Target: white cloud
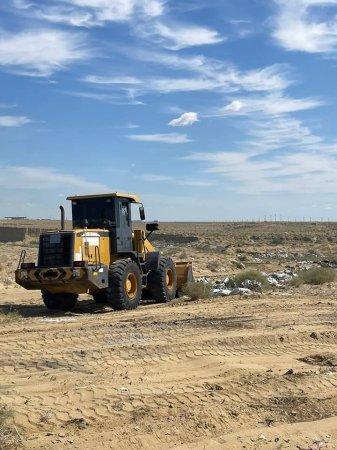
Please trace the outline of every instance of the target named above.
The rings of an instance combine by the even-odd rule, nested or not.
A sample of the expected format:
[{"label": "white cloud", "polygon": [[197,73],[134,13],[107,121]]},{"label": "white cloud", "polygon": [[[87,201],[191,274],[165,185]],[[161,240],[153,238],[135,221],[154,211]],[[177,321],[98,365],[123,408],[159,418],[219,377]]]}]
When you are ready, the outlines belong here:
[{"label": "white cloud", "polygon": [[178,92],[207,91],[215,91],[228,93],[242,90],[249,92],[263,91],[270,92],[283,90],[293,82],[288,76],[287,71],[287,67],[283,65],[275,65],[264,68],[245,72],[241,72],[234,68],[225,69],[218,67],[211,67],[207,68],[204,66],[197,68],[196,72],[203,71],[202,76],[181,78],[161,78],[149,80],[143,87],[149,91],[158,91],[163,93]]},{"label": "white cloud", "polygon": [[[144,82],[139,91],[141,93],[155,91],[166,93],[174,92],[205,91],[234,92],[242,90],[249,92],[260,91],[270,92],[283,90],[294,83],[291,67],[286,64],[275,64],[266,67],[245,71],[241,71],[232,64],[200,55],[192,56],[182,55],[163,52],[148,52],[131,49],[127,49],[129,56],[144,63],[159,65],[166,67],[171,71],[184,71],[184,77],[162,77],[142,79]],[[190,71],[190,75],[185,74]]]},{"label": "white cloud", "polygon": [[220,36],[217,31],[202,27],[186,25],[181,25],[179,26],[176,24],[171,27],[161,22],[157,22],[151,28],[147,25],[143,35],[153,38],[157,38],[166,48],[173,50],[178,50],[189,47],[216,44],[225,40],[225,38]]},{"label": "white cloud", "polygon": [[170,176],[154,174],[145,174],[140,177],[140,178],[145,181],[152,182],[169,182],[180,185],[196,187],[206,187],[213,186],[216,184],[213,182],[208,180],[194,179],[185,179],[175,178]]},{"label": "white cloud", "polygon": [[71,188],[76,189],[80,192],[105,192],[109,191],[109,187],[101,183],[88,181],[82,177],[77,175],[60,172],[55,169],[46,167],[5,166],[0,166],[1,173],[0,182],[1,187],[9,189],[58,189]]},{"label": "white cloud", "polygon": [[131,98],[126,98],[119,95],[115,95],[110,93],[78,91],[63,91],[64,94],[72,96],[86,99],[91,100],[117,105],[131,105],[140,106],[145,104],[140,101],[134,100]]},{"label": "white cloud", "polygon": [[52,23],[58,23],[65,24],[78,27],[91,27],[100,24],[95,19],[89,12],[77,10],[73,8],[62,5],[54,7],[44,7],[43,9],[39,9],[35,10],[34,14],[36,18],[43,19],[48,21]]},{"label": "white cloud", "polygon": [[129,122],[123,125],[116,126],[113,128],[126,129],[135,129],[140,128],[140,125],[135,124],[131,122]]},{"label": "white cloud", "polygon": [[276,116],[268,119],[260,120],[248,121],[247,125],[248,131],[248,135],[252,138],[245,141],[245,148],[250,148],[259,153],[263,153],[273,151],[284,148],[292,149],[297,152],[299,148],[303,150],[314,150],[318,147],[323,150],[326,145],[323,141],[323,138],[312,133],[311,130],[300,121],[286,116]]},{"label": "white cloud", "polygon": [[73,4],[85,8],[92,9],[98,20],[103,21],[125,21],[130,19],[131,15],[140,11],[142,13],[151,17],[159,16],[163,14],[164,3],[159,0],[143,0],[141,3],[136,0],[69,0],[67,1]]},{"label": "white cloud", "polygon": [[83,78],[82,81],[89,83],[95,84],[110,85],[121,85],[125,84],[128,85],[139,84],[143,83],[143,81],[139,79],[134,77],[130,77],[126,76],[116,77],[88,75]]},{"label": "white cloud", "polygon": [[30,123],[31,121],[30,119],[24,116],[0,116],[0,127],[16,127],[24,125]]},{"label": "white cloud", "polygon": [[180,126],[189,126],[193,124],[198,121],[199,121],[197,112],[187,112],[185,113],[184,113],[179,117],[170,121],[169,124],[170,125],[175,127]]},{"label": "white cloud", "polygon": [[241,111],[241,110],[245,105],[242,101],[236,100],[234,100],[229,104],[224,107],[224,111],[231,113],[235,113]]},{"label": "white cloud", "polygon": [[308,193],[337,192],[337,181],[335,174],[337,167],[337,142],[329,142],[314,133],[300,121],[286,116],[273,116],[269,118],[248,120],[242,128],[242,134],[247,138],[235,144],[238,150],[229,149],[221,152],[197,152],[183,158],[188,160],[201,162],[204,166],[204,172],[213,174],[217,180],[222,179],[228,184],[231,190],[241,193],[281,192],[298,193]]},{"label": "white cloud", "polygon": [[146,134],[128,135],[128,138],[132,140],[146,142],[155,142],[171,144],[178,144],[192,142],[192,140],[188,138],[186,134],[172,133],[168,134]]},{"label": "white cloud", "polygon": [[309,98],[305,99],[297,99],[285,97],[280,93],[278,94],[257,98],[253,97],[241,98],[233,101],[217,111],[216,115],[242,115],[256,113],[261,113],[269,115],[277,115],[316,108],[321,106],[325,103],[318,99],[313,99]]},{"label": "white cloud", "polygon": [[142,3],[135,0],[63,0],[62,2],[50,0],[47,5],[42,5],[32,1],[20,0],[14,0],[14,6],[25,14],[54,23],[61,23],[73,26],[86,27],[101,26],[108,22],[128,22],[134,17],[157,17],[162,15],[164,11],[164,2],[160,0],[142,0]]},{"label": "white cloud", "polygon": [[299,151],[298,152],[279,155],[267,160],[258,159],[253,155],[249,153],[241,153],[239,158],[233,158],[233,154],[229,153],[197,153],[190,156],[186,159],[197,161],[202,161],[206,163],[206,172],[212,173],[222,177],[230,182],[232,190],[243,193],[280,192],[298,193],[337,192],[337,181],[335,174],[337,167],[337,161],[335,157],[331,155],[327,155],[318,151],[307,152]]},{"label": "white cloud", "polygon": [[9,70],[26,75],[37,76],[49,76],[55,72],[64,69],[69,65],[77,61],[83,60],[89,58],[89,52],[85,45],[84,38],[80,35],[62,31],[41,29],[39,30],[30,30],[12,34],[4,32],[0,32],[0,66],[4,66]]},{"label": "white cloud", "polygon": [[[301,51],[311,53],[329,53],[337,51],[337,28],[336,15],[323,9],[328,7],[337,6],[337,0],[274,0],[278,8],[278,12],[275,21],[275,27],[273,31],[273,35],[277,42],[284,48],[289,51]],[[321,14],[318,14],[317,7],[321,7]]]},{"label": "white cloud", "polygon": [[[191,92],[204,91],[226,93],[231,93],[243,91],[250,92],[278,92],[284,90],[294,82],[290,67],[285,64],[278,64],[247,71],[241,71],[233,65],[219,60],[197,56],[182,55],[164,52],[152,52],[130,48],[123,48],[123,53],[127,53],[129,58],[139,61],[143,64],[154,65],[158,72],[158,66],[162,66],[166,69],[162,72],[169,75],[155,77],[147,75],[142,77],[129,75],[88,75],[82,78],[82,81],[95,85],[102,89],[104,88],[110,92],[114,89],[121,91],[121,87],[117,83],[124,83],[126,92],[132,94],[133,98],[153,93]],[[181,72],[183,76],[175,76],[173,72]]]}]

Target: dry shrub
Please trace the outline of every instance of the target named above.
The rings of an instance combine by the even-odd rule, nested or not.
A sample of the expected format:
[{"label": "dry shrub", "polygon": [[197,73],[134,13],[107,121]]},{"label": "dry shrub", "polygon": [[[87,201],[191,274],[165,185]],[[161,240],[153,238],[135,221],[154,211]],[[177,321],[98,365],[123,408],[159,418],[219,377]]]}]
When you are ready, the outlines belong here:
[{"label": "dry shrub", "polygon": [[15,428],[13,424],[13,413],[4,407],[0,407],[0,450],[12,450],[18,448],[19,442],[19,438],[18,433],[15,432]]},{"label": "dry shrub", "polygon": [[315,267],[306,271],[299,272],[298,276],[291,281],[291,285],[298,286],[302,284],[321,285],[325,283],[332,282],[336,277],[336,271],[332,269],[328,268],[319,267]]},{"label": "dry shrub", "polygon": [[187,283],[183,286],[182,290],[182,294],[185,295],[189,296],[192,300],[194,300],[211,297],[212,293],[213,290],[211,285],[206,283],[193,281],[188,283]]},{"label": "dry shrub", "polygon": [[237,287],[242,287],[244,281],[249,280],[253,281],[257,281],[261,283],[261,287],[262,289],[266,289],[270,288],[268,281],[265,276],[260,273],[259,271],[250,270],[239,273],[234,278],[235,283]]},{"label": "dry shrub", "polygon": [[188,255],[186,251],[186,249],[183,249],[181,253],[180,253],[178,257],[183,260],[184,260],[188,259]]},{"label": "dry shrub", "polygon": [[295,276],[290,280],[289,284],[290,286],[297,287],[301,286],[303,283],[304,285],[304,283],[303,279],[299,276]]},{"label": "dry shrub", "polygon": [[209,262],[206,266],[211,272],[217,272],[219,270],[220,266],[219,262],[217,261],[213,261]]},{"label": "dry shrub", "polygon": [[[18,320],[22,318],[16,310],[12,310],[10,306],[8,309],[1,310],[0,313],[0,322],[1,324],[13,322]],[[1,450],[1,446],[0,448]]]}]

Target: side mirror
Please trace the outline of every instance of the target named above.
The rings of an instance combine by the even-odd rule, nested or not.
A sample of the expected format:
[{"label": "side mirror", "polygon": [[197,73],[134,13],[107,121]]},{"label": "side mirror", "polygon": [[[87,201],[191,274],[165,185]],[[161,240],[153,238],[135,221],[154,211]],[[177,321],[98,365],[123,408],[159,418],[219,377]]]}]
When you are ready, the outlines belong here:
[{"label": "side mirror", "polygon": [[152,233],[154,231],[155,231],[159,230],[159,223],[157,222],[152,222],[154,223],[150,223],[146,224],[146,231],[148,231]]},{"label": "side mirror", "polygon": [[140,206],[139,208],[140,218],[143,222],[145,219],[145,211],[143,206]]}]

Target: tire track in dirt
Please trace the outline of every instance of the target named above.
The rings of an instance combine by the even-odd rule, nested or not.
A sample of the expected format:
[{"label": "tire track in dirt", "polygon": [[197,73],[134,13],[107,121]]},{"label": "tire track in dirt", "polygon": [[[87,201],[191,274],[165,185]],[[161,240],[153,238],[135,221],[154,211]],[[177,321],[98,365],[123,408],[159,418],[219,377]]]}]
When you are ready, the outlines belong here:
[{"label": "tire track in dirt", "polygon": [[[186,312],[186,306],[150,308],[152,316],[148,316],[147,309],[140,310],[125,319],[125,315],[83,316],[71,322],[41,324],[40,319],[24,319],[23,323],[4,326],[1,332],[0,375],[0,394],[3,402],[14,410],[17,424],[27,433],[39,430],[57,430],[76,418],[82,418],[93,426],[106,426],[119,437],[131,426],[143,427],[165,436],[174,427],[177,436],[186,431],[196,435],[207,432],[210,436],[232,430],[233,426],[256,426],[267,421],[291,423],[299,419],[316,420],[313,405],[319,401],[321,406],[317,410],[317,419],[337,413],[337,375],[333,370],[327,371],[301,362],[297,359],[312,354],[329,352],[337,355],[337,332],[318,322],[312,323],[313,315],[303,320],[300,313],[290,325],[284,326],[285,320],[276,319],[277,311],[267,319],[250,315],[231,316],[226,304],[214,301],[207,313],[198,305],[191,318]],[[294,375],[284,375],[289,366],[294,368]],[[310,329],[303,330],[305,320],[311,321]],[[215,303],[218,310],[218,317],[214,317]],[[265,325],[274,320],[273,329]]]}]

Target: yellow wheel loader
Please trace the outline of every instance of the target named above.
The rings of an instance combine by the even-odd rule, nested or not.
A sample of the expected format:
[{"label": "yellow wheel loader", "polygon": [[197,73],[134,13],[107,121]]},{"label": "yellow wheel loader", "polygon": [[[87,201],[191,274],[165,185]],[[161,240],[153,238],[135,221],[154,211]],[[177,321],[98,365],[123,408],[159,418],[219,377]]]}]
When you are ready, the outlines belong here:
[{"label": "yellow wheel loader", "polygon": [[145,220],[144,208],[138,196],[116,192],[111,194],[76,196],[68,197],[72,204],[73,229],[65,230],[64,210],[61,205],[61,231],[52,231],[40,234],[38,263],[25,262],[25,250],[21,255],[18,268],[15,273],[16,282],[28,290],[41,290],[44,303],[48,309],[70,310],[75,306],[79,294],[90,293],[96,302],[109,304],[115,310],[133,309],[137,307],[142,297],[151,298],[158,302],[166,302],[172,300],[183,285],[193,279],[191,262],[174,262],[170,257],[162,256],[151,244],[149,240],[150,235],[159,228],[158,222],[146,223],[146,231],[139,229],[132,230],[131,215],[131,204],[139,204],[140,219]]}]

